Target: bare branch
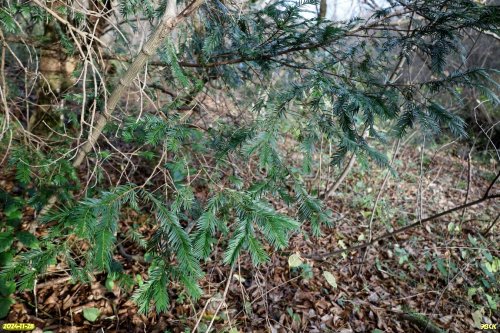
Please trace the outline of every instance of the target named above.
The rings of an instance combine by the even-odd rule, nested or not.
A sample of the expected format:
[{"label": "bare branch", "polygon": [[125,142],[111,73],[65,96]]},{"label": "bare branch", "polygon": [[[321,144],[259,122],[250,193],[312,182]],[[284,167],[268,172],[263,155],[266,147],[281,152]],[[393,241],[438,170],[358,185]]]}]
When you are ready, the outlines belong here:
[{"label": "bare branch", "polygon": [[[162,20],[150,38],[145,44],[122,78],[119,79],[119,83],[110,96],[108,100],[103,113],[99,115],[96,121],[95,127],[91,129],[88,139],[79,151],[76,157],[73,161],[72,165],[76,168],[80,166],[84,160],[86,156],[92,149],[102,133],[103,130],[109,119],[116,108],[122,96],[150,57],[154,54],[169,34],[176,26],[182,22],[203,4],[205,0],[195,0],[190,3],[176,16],[169,16],[168,10]],[[42,216],[48,212],[57,201],[56,195],[50,197],[46,206],[41,210],[40,215]]]},{"label": "bare branch", "polygon": [[304,255],[303,257],[314,260],[319,261],[323,261],[329,258],[340,254],[358,250],[366,248],[376,244],[377,242],[394,236],[416,227],[423,226],[425,223],[459,210],[479,204],[485,201],[500,198],[500,194],[493,195],[489,195],[468,203],[460,205],[421,220],[419,220],[413,223],[388,233],[382,235],[376,238],[369,242],[354,246],[344,249],[337,250],[329,253],[319,254],[313,253],[315,254]]}]

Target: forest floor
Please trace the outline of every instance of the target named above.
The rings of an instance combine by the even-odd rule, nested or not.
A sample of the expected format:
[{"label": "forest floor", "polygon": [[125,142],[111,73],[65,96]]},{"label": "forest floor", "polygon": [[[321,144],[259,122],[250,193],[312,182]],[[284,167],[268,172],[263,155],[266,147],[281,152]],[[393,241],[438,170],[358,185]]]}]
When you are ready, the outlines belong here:
[{"label": "forest floor", "polygon": [[[498,281],[492,281],[487,270],[499,270],[499,222],[484,236],[480,234],[497,218],[500,208],[500,200],[489,200],[466,209],[454,212],[381,241],[365,250],[350,251],[320,260],[306,259],[365,242],[369,239],[369,223],[372,209],[385,175],[383,171],[372,172],[357,165],[335,195],[324,201],[333,212],[334,226],[323,229],[323,236],[313,237],[306,231],[293,235],[288,250],[272,253],[269,263],[255,268],[244,254],[233,269],[220,265],[223,249],[213,251],[213,260],[203,265],[206,275],[200,282],[205,294],[196,304],[183,295],[179,286],[172,286],[170,311],[165,314],[141,315],[130,298],[131,293],[106,282],[106,275],[97,275],[91,284],[72,284],[64,266],[54,266],[37,284],[35,290],[16,293],[16,300],[5,322],[31,322],[42,328],[34,332],[193,332],[194,327],[202,333],[211,325],[218,332],[439,332],[438,328],[450,332],[477,332],[480,324],[500,324],[498,309]],[[373,238],[416,221],[420,210],[423,218],[465,203],[468,192],[468,203],[481,197],[493,178],[491,164],[473,162],[470,171],[466,160],[456,156],[451,149],[429,149],[422,154],[414,147],[404,148],[395,162],[397,177],[390,176],[381,194],[373,221]],[[124,264],[125,270],[134,276],[147,277],[147,265],[138,259],[143,251],[125,240],[115,257]],[[140,224],[148,218],[131,211],[124,214],[121,226],[125,230],[130,223]],[[99,318],[92,323],[85,319],[82,312],[89,308],[99,308]],[[9,187],[9,179],[2,179],[2,187]],[[490,191],[497,194],[499,187],[497,183]],[[284,213],[287,208],[276,206]]]}]

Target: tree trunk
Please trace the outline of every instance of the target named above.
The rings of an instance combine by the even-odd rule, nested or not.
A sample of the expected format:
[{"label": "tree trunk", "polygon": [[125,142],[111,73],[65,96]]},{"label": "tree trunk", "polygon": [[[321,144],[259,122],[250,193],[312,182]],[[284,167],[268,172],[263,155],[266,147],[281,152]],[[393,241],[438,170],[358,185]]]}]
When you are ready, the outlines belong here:
[{"label": "tree trunk", "polygon": [[322,19],[324,19],[326,17],[327,7],[327,0],[321,0],[320,5],[319,17]]}]

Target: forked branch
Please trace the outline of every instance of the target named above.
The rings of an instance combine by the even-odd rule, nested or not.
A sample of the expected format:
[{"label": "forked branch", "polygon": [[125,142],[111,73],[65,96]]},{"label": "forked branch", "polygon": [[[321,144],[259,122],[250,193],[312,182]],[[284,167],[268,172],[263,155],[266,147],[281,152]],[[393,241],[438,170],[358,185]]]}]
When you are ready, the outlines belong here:
[{"label": "forked branch", "polygon": [[[137,75],[142,69],[147,61],[156,51],[161,45],[172,30],[200,7],[204,2],[204,0],[195,0],[190,3],[177,15],[171,16],[169,10],[167,9],[163,18],[149,40],[144,45],[141,50],[124,75],[120,78],[119,83],[112,92],[103,111],[97,119],[94,127],[90,130],[88,138],[79,151],[72,164],[74,168],[78,168],[82,163],[87,155],[92,149],[101,135],[104,128],[126,90],[130,86]],[[53,206],[57,201],[57,196],[53,195],[48,201],[41,211],[40,216],[45,215]],[[175,5],[175,0],[170,0],[170,5]]]}]

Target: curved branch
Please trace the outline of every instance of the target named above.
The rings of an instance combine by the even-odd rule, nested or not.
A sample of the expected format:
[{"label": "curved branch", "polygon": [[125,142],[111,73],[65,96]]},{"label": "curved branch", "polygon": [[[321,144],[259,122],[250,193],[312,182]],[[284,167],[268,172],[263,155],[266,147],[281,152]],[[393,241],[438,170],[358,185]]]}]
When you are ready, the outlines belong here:
[{"label": "curved branch", "polygon": [[484,197],[488,197],[491,190],[498,179],[499,179],[500,175],[500,171],[499,171],[496,176],[492,181],[489,186],[485,192],[486,193],[482,196]]},{"label": "curved branch", "polygon": [[[88,139],[79,151],[71,166],[75,168],[80,167],[86,156],[92,149],[102,133],[104,128],[126,90],[130,86],[137,75],[142,69],[147,61],[156,51],[161,45],[170,32],[201,6],[205,0],[194,0],[186,6],[182,12],[175,16],[170,16],[171,12],[167,9],[162,20],[150,38],[145,44],[126,72],[120,80],[118,84],[111,94],[108,100],[103,113],[99,115],[96,121],[95,127],[91,128]],[[53,195],[42,209],[39,216],[42,216],[50,210],[57,201],[57,197]],[[175,0],[170,0],[169,4],[175,4]]]}]

